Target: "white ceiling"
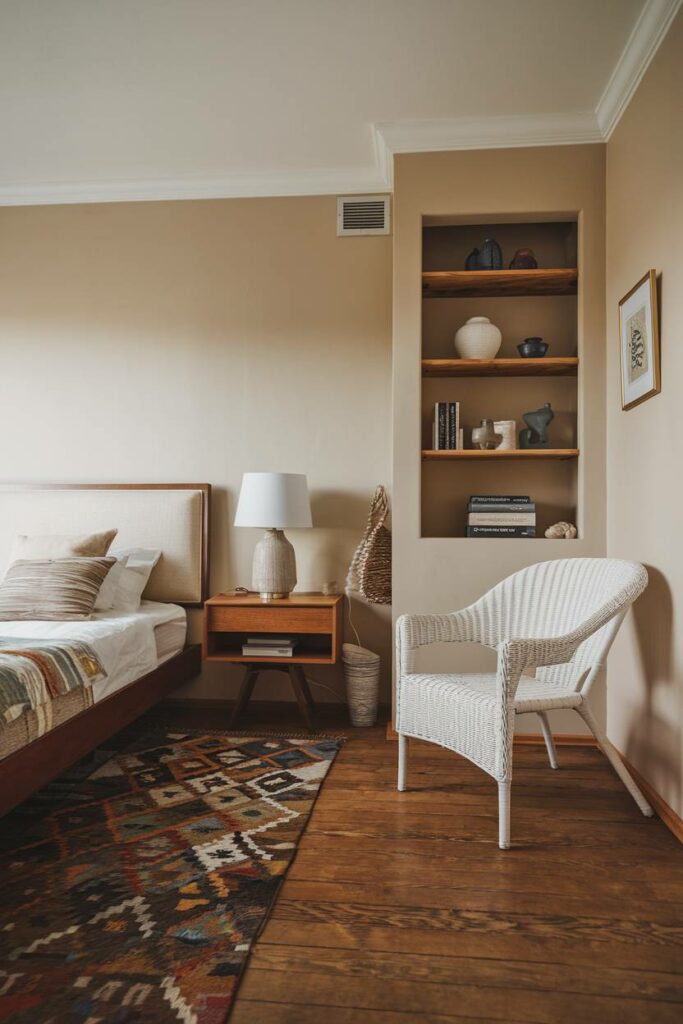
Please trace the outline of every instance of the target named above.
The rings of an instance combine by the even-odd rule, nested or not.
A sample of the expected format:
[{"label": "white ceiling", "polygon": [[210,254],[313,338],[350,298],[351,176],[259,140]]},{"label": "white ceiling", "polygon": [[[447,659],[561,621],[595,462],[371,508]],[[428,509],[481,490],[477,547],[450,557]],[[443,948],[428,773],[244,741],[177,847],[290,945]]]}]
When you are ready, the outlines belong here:
[{"label": "white ceiling", "polygon": [[0,0],[0,203],[224,195],[288,194],[375,190],[390,186],[390,152],[440,148],[600,140],[605,137],[671,21],[681,0]]}]

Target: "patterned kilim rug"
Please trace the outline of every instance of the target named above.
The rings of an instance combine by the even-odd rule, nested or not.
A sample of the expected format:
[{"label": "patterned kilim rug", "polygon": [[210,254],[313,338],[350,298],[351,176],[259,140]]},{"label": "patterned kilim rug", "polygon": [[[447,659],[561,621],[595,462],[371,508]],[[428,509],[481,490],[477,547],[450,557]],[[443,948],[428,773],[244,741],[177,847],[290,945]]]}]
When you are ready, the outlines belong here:
[{"label": "patterned kilim rug", "polygon": [[340,745],[336,739],[258,738],[216,733],[198,735],[165,733],[161,745],[102,755],[54,783],[0,824],[0,1019],[20,1023],[78,1024],[179,1021],[189,1024],[221,1024],[226,1020],[251,944],[265,920],[300,839],[320,787]]}]

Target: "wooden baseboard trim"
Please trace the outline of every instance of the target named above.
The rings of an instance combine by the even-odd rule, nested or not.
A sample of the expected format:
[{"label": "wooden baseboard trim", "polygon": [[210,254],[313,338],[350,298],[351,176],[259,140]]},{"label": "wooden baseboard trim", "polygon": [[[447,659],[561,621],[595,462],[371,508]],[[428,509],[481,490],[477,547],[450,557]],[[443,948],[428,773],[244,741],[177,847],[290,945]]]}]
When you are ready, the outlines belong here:
[{"label": "wooden baseboard trim", "polygon": [[[158,707],[189,711],[196,710],[210,710],[226,716],[232,711],[236,700],[232,697],[220,698],[210,698],[168,697]],[[277,701],[256,699],[251,701],[249,707],[254,714],[279,716],[297,709],[296,701]],[[342,721],[340,728],[349,727],[348,708],[347,703],[319,700],[315,701],[316,713],[322,713],[324,718],[340,717]],[[380,704],[378,708],[378,725],[382,726],[390,712],[390,704]]]},{"label": "wooden baseboard trim", "polygon": [[[197,709],[227,712],[233,707],[235,701],[234,697],[218,698],[191,698],[187,697],[175,698],[171,697],[164,700],[162,706],[188,710]],[[278,712],[295,709],[297,706],[295,701],[274,701],[253,699],[250,703],[250,707],[265,712]],[[345,703],[317,699],[316,707],[327,710],[347,714],[348,709]]]},{"label": "wooden baseboard trim", "polygon": [[[593,736],[588,734],[553,734],[553,738],[556,746],[569,745],[574,746],[597,747],[597,742]],[[533,745],[544,744],[544,739],[542,734],[537,734],[515,733],[514,742],[517,745]]]},{"label": "wooden baseboard trim", "polygon": [[[596,740],[592,735],[586,734],[554,734],[554,740],[557,745],[590,746],[594,747],[597,746]],[[541,733],[537,734],[515,733],[514,742],[517,745],[531,745],[544,744],[544,739]],[[398,735],[392,721],[388,721],[386,729],[386,739],[390,741],[397,741]]]},{"label": "wooden baseboard trim", "polygon": [[630,773],[661,820],[678,840],[683,844],[683,820],[664,799],[640,773],[623,754],[619,753],[624,763]]}]

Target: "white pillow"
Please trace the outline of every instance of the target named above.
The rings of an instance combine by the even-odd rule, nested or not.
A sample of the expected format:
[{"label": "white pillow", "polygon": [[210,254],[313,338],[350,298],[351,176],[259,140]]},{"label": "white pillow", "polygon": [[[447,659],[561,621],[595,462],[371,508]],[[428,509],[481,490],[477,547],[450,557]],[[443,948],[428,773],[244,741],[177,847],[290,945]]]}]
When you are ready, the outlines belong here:
[{"label": "white pillow", "polygon": [[110,575],[115,572],[114,583],[111,594],[105,593],[105,600],[109,602],[105,608],[96,603],[96,610],[135,611],[140,607],[141,597],[154,567],[161,557],[161,549],[122,548],[110,551],[110,556],[118,559],[116,564],[110,571]]},{"label": "white pillow", "polygon": [[159,549],[155,549],[132,547],[118,548],[108,552],[109,557],[114,557],[118,559],[126,558],[128,566],[136,566],[145,567],[149,566],[149,575],[159,561],[163,552]]},{"label": "white pillow", "polygon": [[126,566],[127,556],[117,560],[111,568],[104,581],[99,591],[94,607],[95,611],[111,610],[115,607],[120,583]]}]

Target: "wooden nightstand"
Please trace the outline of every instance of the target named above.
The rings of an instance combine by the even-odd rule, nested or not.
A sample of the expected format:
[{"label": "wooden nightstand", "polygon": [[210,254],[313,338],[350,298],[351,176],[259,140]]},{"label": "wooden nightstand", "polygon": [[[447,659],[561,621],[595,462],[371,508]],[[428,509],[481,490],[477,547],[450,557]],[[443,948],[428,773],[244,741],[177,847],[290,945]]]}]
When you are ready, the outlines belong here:
[{"label": "wooden nightstand", "polygon": [[[285,599],[262,601],[257,594],[221,594],[209,599],[205,604],[204,621],[203,656],[207,662],[241,663],[247,666],[231,719],[232,726],[248,704],[260,671],[267,669],[287,672],[299,707],[308,727],[313,728],[312,715],[315,706],[302,666],[309,665],[334,665],[341,656],[343,595],[295,594]],[[242,654],[242,646],[246,638],[280,635],[296,638],[297,644],[292,657],[280,658],[249,657]]]}]

